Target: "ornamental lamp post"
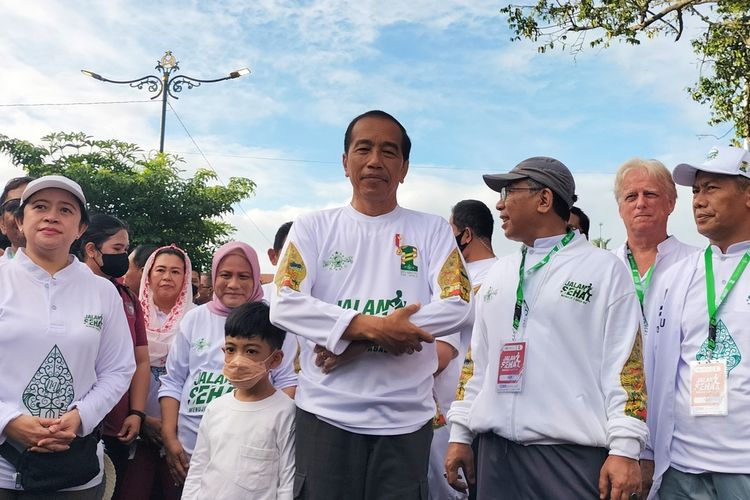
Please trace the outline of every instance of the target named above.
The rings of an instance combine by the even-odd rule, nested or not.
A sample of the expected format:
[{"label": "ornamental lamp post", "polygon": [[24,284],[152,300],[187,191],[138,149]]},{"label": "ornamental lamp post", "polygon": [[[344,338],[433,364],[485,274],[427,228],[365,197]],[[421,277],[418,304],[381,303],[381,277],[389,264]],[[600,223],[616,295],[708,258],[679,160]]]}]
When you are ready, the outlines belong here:
[{"label": "ornamental lamp post", "polygon": [[160,72],[161,77],[154,75],[148,75],[137,79],[121,81],[108,79],[96,73],[86,70],[81,70],[82,74],[100,81],[117,84],[126,84],[141,91],[145,86],[147,91],[153,94],[151,100],[162,98],[159,153],[163,153],[164,149],[166,111],[168,98],[180,99],[176,94],[181,92],[184,84],[189,90],[204,83],[212,83],[241,77],[252,72],[247,67],[234,71],[223,77],[214,79],[200,79],[184,75],[173,73],[179,70],[179,63],[171,51],[167,51],[154,68]]}]

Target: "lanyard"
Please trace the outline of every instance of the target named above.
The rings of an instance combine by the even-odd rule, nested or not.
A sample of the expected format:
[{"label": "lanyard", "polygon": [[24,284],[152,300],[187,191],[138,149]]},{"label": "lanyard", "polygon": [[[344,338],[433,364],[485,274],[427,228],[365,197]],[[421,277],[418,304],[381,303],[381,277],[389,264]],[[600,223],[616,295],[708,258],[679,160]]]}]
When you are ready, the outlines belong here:
[{"label": "lanyard", "polygon": [[637,265],[633,256],[629,249],[627,249],[627,255],[631,270],[633,281],[636,289],[636,293],[643,312],[643,305],[645,294],[650,284],[655,263],[647,271],[643,279],[642,280],[638,270]]},{"label": "lanyard", "polygon": [[718,304],[716,303],[715,284],[712,257],[712,250],[710,245],[705,249],[704,258],[706,271],[707,303],[709,322],[707,347],[709,351],[709,359],[710,353],[714,351],[716,346],[716,339],[717,313],[719,309],[735,285],[750,261],[750,250],[746,251],[732,274],[720,296]]},{"label": "lanyard", "polygon": [[[525,245],[522,249],[522,258],[519,270],[519,280],[516,292],[516,301],[513,320],[513,332],[514,336],[519,327],[524,299],[524,293],[523,289],[525,278],[525,261],[527,248]],[[548,263],[552,256],[569,243],[573,238],[576,233],[569,231],[561,241],[553,247],[547,255],[539,262],[529,269],[529,273],[536,271]]]}]

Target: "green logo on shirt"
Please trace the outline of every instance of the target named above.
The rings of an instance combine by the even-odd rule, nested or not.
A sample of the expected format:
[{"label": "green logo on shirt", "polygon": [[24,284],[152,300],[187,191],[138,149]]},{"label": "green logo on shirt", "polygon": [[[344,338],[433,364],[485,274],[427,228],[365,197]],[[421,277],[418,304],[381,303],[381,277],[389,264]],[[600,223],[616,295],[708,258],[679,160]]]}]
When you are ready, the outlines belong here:
[{"label": "green logo on shirt", "polygon": [[99,315],[86,314],[84,318],[84,326],[90,327],[96,329],[97,331],[101,331],[103,324],[103,317],[100,313]]},{"label": "green logo on shirt", "polygon": [[[711,356],[712,359],[718,359],[725,358],[727,361],[727,372],[729,372],[738,365],[742,358],[741,354],[737,345],[723,321],[719,320],[716,329],[716,347]],[[696,360],[700,361],[708,359],[708,339],[707,337],[696,354]]]},{"label": "green logo on shirt", "polygon": [[568,280],[563,286],[561,290],[561,296],[585,304],[589,303],[593,295],[593,287],[592,283],[586,284],[579,283]]},{"label": "green logo on shirt", "polygon": [[487,290],[483,296],[483,298],[484,302],[488,302],[492,300],[498,293],[498,290],[490,286]]},{"label": "green logo on shirt", "polygon": [[187,412],[200,414],[204,413],[207,405],[215,399],[234,390],[231,385],[222,374],[217,372],[201,371],[193,381],[192,386],[189,391],[187,403]]},{"label": "green logo on shirt", "polygon": [[402,299],[402,290],[396,290],[395,297],[391,298],[377,299],[369,299],[362,301],[359,299],[342,299],[337,301],[337,305],[345,309],[353,309],[367,315],[387,316],[391,311],[405,307],[408,304]]},{"label": "green logo on shirt", "polygon": [[353,262],[353,256],[346,256],[336,250],[329,258],[323,262],[323,267],[333,271],[339,271],[343,269]]},{"label": "green logo on shirt", "polygon": [[201,338],[195,340],[192,345],[193,350],[197,353],[200,353],[204,351],[209,348],[209,343],[206,339],[201,337]]}]

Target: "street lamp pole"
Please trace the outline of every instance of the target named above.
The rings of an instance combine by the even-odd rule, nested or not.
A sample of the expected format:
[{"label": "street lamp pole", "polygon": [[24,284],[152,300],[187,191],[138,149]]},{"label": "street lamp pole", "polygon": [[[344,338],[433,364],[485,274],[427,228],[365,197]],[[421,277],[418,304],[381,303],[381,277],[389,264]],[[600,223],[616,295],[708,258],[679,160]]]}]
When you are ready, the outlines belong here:
[{"label": "street lamp pole", "polygon": [[149,75],[137,79],[121,81],[109,79],[87,70],[80,70],[84,75],[103,82],[119,84],[126,84],[141,91],[145,86],[147,91],[153,94],[152,101],[161,97],[162,102],[160,132],[160,143],[159,152],[163,153],[164,149],[166,110],[169,97],[180,99],[176,94],[181,92],[184,85],[189,89],[199,86],[203,83],[213,83],[236,78],[249,74],[251,70],[246,67],[232,72],[225,76],[214,79],[200,79],[184,75],[173,73],[179,70],[179,63],[171,51],[166,51],[164,55],[157,63],[155,69],[159,71],[161,76]]}]

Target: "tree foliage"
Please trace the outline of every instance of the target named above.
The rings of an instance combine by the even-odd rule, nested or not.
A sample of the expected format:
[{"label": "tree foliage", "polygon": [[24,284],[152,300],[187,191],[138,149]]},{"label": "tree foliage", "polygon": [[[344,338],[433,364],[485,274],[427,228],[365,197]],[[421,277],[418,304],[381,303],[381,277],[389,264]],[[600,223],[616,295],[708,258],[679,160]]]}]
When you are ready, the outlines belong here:
[{"label": "tree foliage", "polygon": [[42,138],[42,146],[0,135],[0,151],[8,155],[13,163],[35,177],[53,174],[64,175],[75,180],[83,187],[91,213],[106,213],[127,221],[131,229],[132,244],[177,244],[188,252],[195,265],[208,266],[214,249],[227,240],[235,228],[220,218],[233,211],[233,205],[247,198],[255,190],[255,183],[247,178],[233,177],[224,185],[216,185],[217,175],[212,170],[200,169],[190,178],[183,178],[181,170],[177,166],[182,160],[175,156],[159,154],[153,157],[145,157],[137,145],[114,140],[95,140],[83,133],[53,133]]},{"label": "tree foliage", "polygon": [[509,5],[500,10],[506,15],[514,40],[529,39],[538,43],[538,50],[543,53],[554,48],[567,48],[578,52],[586,47],[608,46],[615,40],[637,45],[642,41],[659,35],[672,36],[677,41],[684,34],[686,18],[696,21],[702,28],[699,35],[691,41],[693,48],[700,61],[700,73],[696,82],[688,91],[695,101],[711,106],[710,125],[729,122],[734,124],[736,137],[743,138],[750,136],[750,85],[747,80],[750,73],[750,2],[746,0],[535,0],[533,5]]}]

